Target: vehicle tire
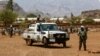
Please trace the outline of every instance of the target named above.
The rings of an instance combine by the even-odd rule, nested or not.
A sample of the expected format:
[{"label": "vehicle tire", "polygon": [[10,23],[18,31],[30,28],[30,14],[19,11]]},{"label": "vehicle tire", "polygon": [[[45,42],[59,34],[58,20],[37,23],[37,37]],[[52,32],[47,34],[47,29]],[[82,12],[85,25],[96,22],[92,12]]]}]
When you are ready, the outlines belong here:
[{"label": "vehicle tire", "polygon": [[26,43],[28,46],[32,46],[33,41],[30,39],[26,39]]},{"label": "vehicle tire", "polygon": [[63,42],[63,47],[66,48],[66,42]]},{"label": "vehicle tire", "polygon": [[48,42],[46,38],[43,38],[43,41],[44,47],[48,47]]}]

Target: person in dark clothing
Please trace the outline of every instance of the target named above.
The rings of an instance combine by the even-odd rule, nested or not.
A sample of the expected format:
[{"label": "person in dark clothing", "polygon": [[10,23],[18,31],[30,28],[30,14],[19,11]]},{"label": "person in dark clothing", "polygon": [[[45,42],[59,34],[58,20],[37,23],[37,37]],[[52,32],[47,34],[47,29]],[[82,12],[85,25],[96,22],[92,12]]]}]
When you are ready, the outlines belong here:
[{"label": "person in dark clothing", "polygon": [[79,49],[80,51],[83,44],[84,50],[85,52],[87,50],[86,45],[87,36],[87,32],[84,26],[80,26],[82,27],[80,28],[78,33],[79,37]]},{"label": "person in dark clothing", "polygon": [[13,27],[11,26],[9,30],[10,37],[14,36],[13,35]]},{"label": "person in dark clothing", "polygon": [[41,15],[38,15],[37,20],[36,22],[39,23],[41,18]]}]

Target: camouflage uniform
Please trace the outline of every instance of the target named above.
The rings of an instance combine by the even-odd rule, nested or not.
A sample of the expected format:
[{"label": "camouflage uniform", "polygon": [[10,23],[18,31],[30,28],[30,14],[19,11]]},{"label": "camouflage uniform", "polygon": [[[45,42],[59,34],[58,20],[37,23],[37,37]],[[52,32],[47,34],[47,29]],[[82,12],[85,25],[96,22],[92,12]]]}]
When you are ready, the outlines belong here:
[{"label": "camouflage uniform", "polygon": [[84,49],[86,52],[86,44],[87,36],[87,32],[85,28],[83,27],[82,26],[79,30],[78,34],[79,36],[79,49],[80,51],[83,43]]}]

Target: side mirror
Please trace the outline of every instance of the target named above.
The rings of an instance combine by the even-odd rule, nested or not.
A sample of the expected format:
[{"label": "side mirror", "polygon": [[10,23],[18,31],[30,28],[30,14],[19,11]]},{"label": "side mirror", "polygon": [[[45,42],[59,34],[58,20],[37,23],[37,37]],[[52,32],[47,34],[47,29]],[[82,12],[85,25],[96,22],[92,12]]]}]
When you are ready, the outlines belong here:
[{"label": "side mirror", "polygon": [[37,31],[40,31],[40,28],[38,28]]}]

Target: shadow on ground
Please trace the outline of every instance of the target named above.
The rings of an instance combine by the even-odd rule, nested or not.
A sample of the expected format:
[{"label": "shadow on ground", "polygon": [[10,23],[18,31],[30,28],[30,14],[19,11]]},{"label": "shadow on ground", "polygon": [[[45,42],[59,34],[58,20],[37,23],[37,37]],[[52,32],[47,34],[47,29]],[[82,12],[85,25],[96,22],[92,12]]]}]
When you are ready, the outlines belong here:
[{"label": "shadow on ground", "polygon": [[96,54],[100,54],[100,51],[88,51],[88,53]]},{"label": "shadow on ground", "polygon": [[59,49],[63,48],[61,49],[66,48],[71,48],[71,46],[68,46],[64,47],[61,45],[48,45],[48,47],[44,47],[44,45],[42,44],[34,44],[31,46],[36,47],[47,48],[58,49],[59,47]]}]

